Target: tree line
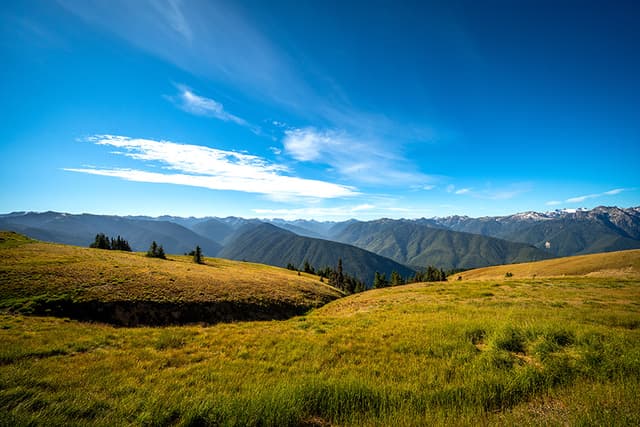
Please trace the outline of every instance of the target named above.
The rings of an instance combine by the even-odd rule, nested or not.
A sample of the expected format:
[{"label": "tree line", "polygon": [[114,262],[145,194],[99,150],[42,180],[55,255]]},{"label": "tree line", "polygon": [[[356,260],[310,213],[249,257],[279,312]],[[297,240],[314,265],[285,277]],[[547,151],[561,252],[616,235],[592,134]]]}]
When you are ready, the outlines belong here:
[{"label": "tree line", "polygon": [[306,260],[305,260],[301,269],[297,269],[292,263],[287,263],[287,269],[316,275],[320,276],[320,281],[324,282],[326,279],[329,285],[339,289],[348,294],[351,294],[361,292],[367,289],[366,284],[354,276],[349,275],[343,271],[342,259],[340,257],[336,269],[329,266],[316,269]]},{"label": "tree line", "polygon": [[[93,241],[89,246],[90,248],[94,248],[110,250],[118,250],[131,252],[132,250],[127,240],[118,235],[115,239],[113,237],[109,238],[105,233],[98,233]],[[162,245],[157,243],[157,242],[153,240],[146,254],[147,257],[155,258],[166,259],[166,255]],[[198,264],[204,264],[204,260],[202,251],[200,247],[196,245],[196,249],[185,255],[193,256],[193,261]]]},{"label": "tree line", "polygon": [[95,238],[94,242],[89,245],[90,248],[94,248],[110,250],[118,250],[131,252],[132,250],[127,240],[118,235],[117,238],[109,237],[103,233],[98,233]]},{"label": "tree line", "polygon": [[[333,286],[349,294],[365,291],[367,288],[366,284],[358,278],[349,275],[343,271],[342,259],[338,260],[337,268],[327,267],[320,269],[315,269],[306,259],[303,263],[302,268],[298,269],[291,263],[287,263],[287,269],[316,275],[320,276],[321,281],[328,279],[329,285]],[[399,286],[411,283],[424,282],[446,281],[448,275],[452,272],[447,272],[430,265],[425,270],[417,272],[413,277],[403,278],[397,271],[393,271],[388,279],[384,273],[375,272],[372,288],[381,288],[393,286]]]}]

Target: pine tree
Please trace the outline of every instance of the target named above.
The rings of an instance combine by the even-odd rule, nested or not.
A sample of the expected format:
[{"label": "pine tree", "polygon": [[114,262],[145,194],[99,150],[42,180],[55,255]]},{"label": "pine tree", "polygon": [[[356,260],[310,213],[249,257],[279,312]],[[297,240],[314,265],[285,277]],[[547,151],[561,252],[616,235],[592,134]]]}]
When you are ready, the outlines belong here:
[{"label": "pine tree", "polygon": [[373,287],[375,289],[380,288],[382,287],[381,282],[381,277],[379,272],[377,271],[376,271],[374,276]]},{"label": "pine tree", "polygon": [[196,246],[195,251],[193,257],[193,261],[198,264],[203,264],[203,260],[201,248],[198,246]]},{"label": "pine tree", "polygon": [[397,286],[404,285],[404,279],[395,271],[393,271],[391,275],[391,277],[390,281],[391,281],[390,285],[393,286]]},{"label": "pine tree", "polygon": [[337,287],[340,289],[345,289],[345,280],[343,272],[342,261],[340,257],[338,261],[337,274]]},{"label": "pine tree", "polygon": [[166,256],[162,245],[160,245],[157,250],[157,258],[166,259]]},{"label": "pine tree", "polygon": [[151,243],[149,250],[147,252],[146,256],[149,257],[155,257],[157,256],[158,246],[156,242],[154,241],[152,241],[152,245]]},{"label": "pine tree", "polygon": [[309,263],[306,259],[304,262],[303,269],[304,273],[315,274],[315,270],[314,269]]}]

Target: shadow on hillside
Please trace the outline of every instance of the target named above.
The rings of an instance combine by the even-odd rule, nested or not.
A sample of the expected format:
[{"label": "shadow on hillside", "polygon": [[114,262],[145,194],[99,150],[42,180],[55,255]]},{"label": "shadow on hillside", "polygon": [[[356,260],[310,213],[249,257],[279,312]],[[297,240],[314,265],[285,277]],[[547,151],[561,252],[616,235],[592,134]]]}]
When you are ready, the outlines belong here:
[{"label": "shadow on hillside", "polygon": [[268,320],[284,320],[307,312],[314,307],[281,302],[259,303],[228,301],[190,302],[122,301],[74,301],[70,298],[62,298],[52,299],[40,297],[32,299],[17,307],[10,307],[11,311],[29,315],[62,317],[82,321],[107,323],[113,325],[130,327],[137,326],[160,326],[192,324],[196,323],[209,325],[226,322]]}]

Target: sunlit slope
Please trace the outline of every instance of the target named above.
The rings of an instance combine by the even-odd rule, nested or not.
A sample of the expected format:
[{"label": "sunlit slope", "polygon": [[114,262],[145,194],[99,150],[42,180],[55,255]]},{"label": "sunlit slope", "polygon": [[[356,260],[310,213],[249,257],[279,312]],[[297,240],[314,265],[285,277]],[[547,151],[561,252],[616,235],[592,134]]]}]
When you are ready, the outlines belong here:
[{"label": "sunlit slope", "polygon": [[158,425],[295,426],[554,425],[640,425],[640,297],[638,280],[579,277],[535,280],[435,282],[372,290],[339,299],[305,315],[282,321],[230,323],[207,326],[116,328],[106,325],[30,316],[0,315],[0,409],[6,425]]},{"label": "sunlit slope", "polygon": [[461,276],[463,280],[472,279],[494,279],[505,278],[509,272],[513,278],[549,277],[568,276],[608,277],[615,278],[640,278],[640,250],[630,250],[560,258],[535,262],[489,267],[471,270],[452,276],[451,281]]},{"label": "sunlit slope", "polygon": [[[167,260],[147,258],[143,254],[85,248],[34,241],[15,233],[0,232],[0,306],[22,312],[41,311],[89,320],[102,320],[124,324],[181,323],[191,321],[213,322],[223,320],[273,318],[284,318],[324,304],[340,296],[340,292],[320,282],[318,277],[258,264],[209,258],[205,258],[205,265],[194,264],[188,256],[169,256]],[[92,319],[92,309],[96,318]]]}]

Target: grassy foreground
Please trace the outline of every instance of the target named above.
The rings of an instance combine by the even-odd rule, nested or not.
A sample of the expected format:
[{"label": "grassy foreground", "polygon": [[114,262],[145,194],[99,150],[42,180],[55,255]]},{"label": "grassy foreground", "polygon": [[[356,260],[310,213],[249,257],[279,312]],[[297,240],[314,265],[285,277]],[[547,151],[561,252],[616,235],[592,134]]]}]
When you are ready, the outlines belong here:
[{"label": "grassy foreground", "polygon": [[640,425],[640,284],[635,281],[578,278],[574,279],[512,281],[504,283],[462,281],[431,285],[421,284],[370,291],[335,301],[307,315],[284,321],[248,322],[202,326],[120,328],[53,318],[6,315],[0,317],[0,416],[4,425],[208,425],[344,425],[557,424]]},{"label": "grassy foreground", "polygon": [[[0,315],[0,425],[231,425],[242,426],[417,425],[640,425],[640,279],[580,277],[438,282],[374,290],[336,300],[305,315],[278,321],[254,321],[181,326],[125,328],[53,317],[25,316],[15,309],[38,295],[75,290],[75,298],[104,298],[125,298],[190,299],[211,300],[227,297],[231,282],[215,282],[235,265],[249,268],[234,295],[248,298],[304,297],[304,279],[312,286],[320,285],[317,279],[258,265],[207,259],[207,266],[197,266],[178,256],[171,261],[150,260],[141,256],[31,242],[21,237],[3,235],[0,254],[0,300],[10,303]],[[260,284],[267,272],[283,279]],[[273,292],[275,283],[288,284]]]}]

